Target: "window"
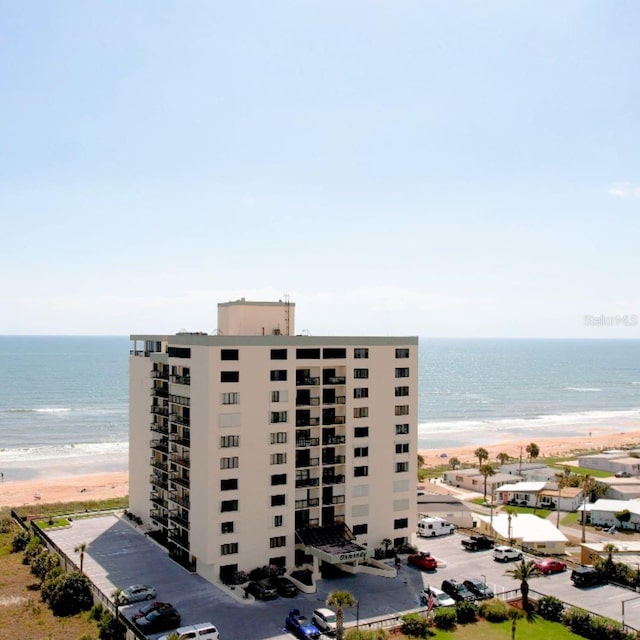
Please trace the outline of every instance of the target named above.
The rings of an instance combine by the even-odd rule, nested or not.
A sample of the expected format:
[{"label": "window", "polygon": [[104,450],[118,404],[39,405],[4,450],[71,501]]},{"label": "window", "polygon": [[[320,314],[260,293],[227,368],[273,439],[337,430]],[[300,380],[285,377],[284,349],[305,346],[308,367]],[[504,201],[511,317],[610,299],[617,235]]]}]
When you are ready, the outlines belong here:
[{"label": "window", "polygon": [[274,474],[272,475],[271,476],[271,486],[284,485],[286,485],[287,481],[287,474]]},{"label": "window", "polygon": [[396,424],[395,427],[395,431],[396,435],[404,435],[409,434],[409,424]]},{"label": "window", "polygon": [[369,355],[369,349],[367,348],[355,348],[354,351],[354,358],[357,359],[368,359]]},{"label": "window", "polygon": [[400,548],[408,544],[408,537],[406,536],[401,536],[399,537],[395,537],[393,540],[393,547],[398,548]]},{"label": "window", "polygon": [[368,392],[368,388],[354,388],[353,393],[353,397],[357,399],[358,398],[368,398],[369,396]]},{"label": "window", "polygon": [[397,386],[399,387],[395,387],[395,395],[396,397],[407,396],[409,395],[409,387],[407,386]]},{"label": "window", "polygon": [[286,391],[272,391],[271,394],[271,402],[276,403],[283,402],[287,402],[288,400],[288,391],[284,390]]},{"label": "window", "polygon": [[323,359],[342,359],[346,358],[346,348],[323,348]]},{"label": "window", "polygon": [[351,516],[354,518],[365,517],[369,517],[369,504],[362,504],[358,505],[353,505],[351,509]]},{"label": "window", "polygon": [[239,360],[239,349],[221,349],[221,360],[225,361],[230,360]]},{"label": "window", "polygon": [[226,500],[221,502],[221,512],[225,512],[238,511],[239,504],[239,500]]},{"label": "window", "polygon": [[275,515],[273,518],[273,526],[276,527],[280,527],[284,525],[284,516],[282,515]]},{"label": "window", "polygon": [[395,351],[395,357],[398,358],[409,358],[409,349],[407,348],[396,348]]},{"label": "window", "polygon": [[239,459],[238,455],[233,457],[226,457],[220,458],[220,469],[231,469],[239,467]]},{"label": "window", "polygon": [[274,537],[270,537],[270,548],[275,548],[282,547],[286,546],[286,536],[278,536]]},{"label": "window", "polygon": [[220,491],[234,490],[238,489],[238,479],[221,479],[220,484]]},{"label": "window", "polygon": [[400,518],[394,520],[394,529],[403,529],[408,527],[408,518]]},{"label": "window", "polygon": [[228,543],[226,544],[222,544],[220,548],[221,549],[220,553],[222,554],[220,555],[227,555],[234,554],[238,553],[238,543]]},{"label": "window", "polygon": [[234,525],[236,524],[232,521],[227,521],[229,522],[222,522],[221,525],[221,533],[224,534],[233,533],[235,528]]},{"label": "window", "polygon": [[191,358],[191,349],[182,347],[176,347],[168,346],[167,353],[169,358],[184,358],[188,359]]},{"label": "window", "polygon": [[356,379],[365,379],[369,377],[369,369],[367,368],[355,368],[353,373],[353,377]]},{"label": "window", "polygon": [[352,531],[356,536],[359,535],[364,535],[368,533],[368,524],[364,523],[366,524],[358,524],[353,526]]},{"label": "window", "polygon": [[354,418],[364,418],[368,417],[369,413],[368,411],[368,407],[358,407],[354,408],[353,413]]},{"label": "window", "polygon": [[354,430],[354,438],[357,438],[368,437],[369,433],[369,428],[367,427],[355,427]]},{"label": "window", "polygon": [[354,467],[354,477],[361,477],[368,476],[368,466],[358,466]]},{"label": "window", "polygon": [[232,392],[230,393],[222,393],[222,404],[225,405],[239,404],[239,392]]},{"label": "window", "polygon": [[277,454],[272,454],[270,457],[270,464],[273,465],[282,464],[286,464],[287,460],[287,454],[285,453],[275,453]]},{"label": "window", "polygon": [[396,454],[409,453],[409,443],[396,443],[395,448],[395,452]]},{"label": "window", "polygon": [[220,448],[226,448],[239,447],[239,435],[231,435],[227,436],[220,436]]},{"label": "window", "polygon": [[409,377],[409,370],[408,366],[403,368],[396,368],[395,371],[395,377],[398,378],[402,378]]},{"label": "window", "polygon": [[221,383],[239,382],[239,371],[221,371]]},{"label": "window", "polygon": [[287,349],[271,349],[271,360],[287,360]]},{"label": "window", "polygon": [[270,380],[273,381],[286,381],[287,379],[287,370],[271,370],[270,373]]},{"label": "window", "polygon": [[352,497],[356,498],[361,497],[365,497],[369,496],[370,487],[367,483],[363,485],[352,485]]},{"label": "window", "polygon": [[287,415],[287,411],[282,411],[278,412],[270,412],[270,423],[286,423],[288,419]]},{"label": "window", "polygon": [[367,457],[368,455],[368,446],[364,446],[366,447],[358,447],[354,448],[354,457]]},{"label": "window", "polygon": [[408,415],[409,413],[409,405],[396,405],[395,408],[395,414],[396,416],[403,415]]},{"label": "window", "polygon": [[406,462],[397,462],[395,466],[396,466],[396,470],[395,468],[396,473],[405,472],[409,471],[409,463],[405,461]]},{"label": "window", "polygon": [[296,359],[320,359],[320,348],[297,348],[296,351]]},{"label": "window", "polygon": [[284,506],[286,503],[286,494],[278,494],[276,495],[272,495],[271,498],[271,505],[272,507],[277,506]]},{"label": "window", "polygon": [[272,432],[270,435],[270,444],[287,444],[287,432]]}]

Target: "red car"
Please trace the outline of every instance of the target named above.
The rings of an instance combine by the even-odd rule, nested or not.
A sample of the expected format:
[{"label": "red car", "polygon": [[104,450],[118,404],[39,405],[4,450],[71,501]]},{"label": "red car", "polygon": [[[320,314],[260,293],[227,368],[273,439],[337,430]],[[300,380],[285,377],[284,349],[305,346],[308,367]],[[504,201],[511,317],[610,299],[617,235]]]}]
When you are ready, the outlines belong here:
[{"label": "red car", "polygon": [[432,557],[430,553],[426,552],[419,552],[421,553],[409,555],[407,559],[408,564],[415,566],[423,570],[434,571],[437,567],[437,563],[436,559]]},{"label": "red car", "polygon": [[546,575],[553,573],[559,573],[565,571],[567,567],[565,563],[556,559],[550,558],[545,558],[535,562],[534,566],[537,570]]}]

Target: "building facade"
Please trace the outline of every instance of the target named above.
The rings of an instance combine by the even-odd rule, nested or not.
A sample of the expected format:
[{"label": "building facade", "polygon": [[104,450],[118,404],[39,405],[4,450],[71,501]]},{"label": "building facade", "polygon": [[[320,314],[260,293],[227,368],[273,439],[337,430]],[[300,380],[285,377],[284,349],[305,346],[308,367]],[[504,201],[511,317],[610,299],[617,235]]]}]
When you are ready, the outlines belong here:
[{"label": "building facade", "polygon": [[[319,337],[295,335],[295,305],[288,302],[249,302],[242,300],[218,305],[218,335],[183,333],[169,336],[133,335],[130,362],[130,510],[152,528],[154,537],[167,544],[172,556],[209,580],[228,582],[237,571],[247,571],[267,564],[318,569],[321,562],[354,562],[367,556],[387,538],[398,544],[407,541],[415,530],[416,516],[418,339],[414,337]],[[328,543],[335,543],[344,553],[327,554]]]}]

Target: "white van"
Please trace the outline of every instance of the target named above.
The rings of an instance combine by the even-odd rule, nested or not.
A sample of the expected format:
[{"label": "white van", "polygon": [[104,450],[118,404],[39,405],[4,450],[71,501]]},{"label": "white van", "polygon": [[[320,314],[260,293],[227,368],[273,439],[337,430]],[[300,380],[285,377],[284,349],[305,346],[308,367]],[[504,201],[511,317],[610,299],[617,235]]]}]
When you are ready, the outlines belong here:
[{"label": "white van", "polygon": [[454,532],[455,527],[450,523],[440,518],[432,517],[427,517],[418,521],[417,530],[418,535],[425,537],[432,537],[451,534]]},{"label": "white van", "polygon": [[215,626],[212,623],[208,622],[178,628],[174,631],[167,635],[164,635],[157,640],[165,640],[173,634],[177,634],[178,640],[219,640],[219,633]]}]

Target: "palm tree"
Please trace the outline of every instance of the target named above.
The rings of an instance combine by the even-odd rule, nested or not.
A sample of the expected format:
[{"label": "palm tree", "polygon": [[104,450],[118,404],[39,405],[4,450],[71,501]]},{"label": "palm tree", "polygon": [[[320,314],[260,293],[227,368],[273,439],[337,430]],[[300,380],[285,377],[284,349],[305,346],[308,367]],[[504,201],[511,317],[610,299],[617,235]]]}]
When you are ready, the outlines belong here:
[{"label": "palm tree", "polygon": [[531,442],[531,443],[527,445],[525,449],[529,456],[529,462],[531,462],[539,456],[540,452],[539,448],[537,444],[533,442]]},{"label": "palm tree", "polygon": [[83,568],[84,556],[88,545],[85,543],[81,543],[75,547],[74,552],[79,553],[80,555],[80,574],[83,574]]},{"label": "palm tree", "polygon": [[460,460],[456,457],[454,456],[449,459],[449,465],[452,470],[454,470],[459,467],[461,463]]},{"label": "palm tree", "polygon": [[605,573],[609,578],[613,572],[614,565],[613,558],[614,553],[618,552],[618,547],[612,543],[608,543],[603,547],[603,551],[607,553],[607,557],[604,563]]},{"label": "palm tree", "polygon": [[392,540],[388,538],[385,538],[381,541],[382,547],[383,545],[385,557],[387,557],[389,548],[390,548],[392,544]]},{"label": "palm tree", "polygon": [[560,506],[562,494],[562,490],[568,486],[569,486],[569,477],[571,474],[571,468],[565,465],[563,468],[563,473],[559,473],[555,474],[556,479],[558,488],[557,509],[556,527],[559,528],[560,520]]},{"label": "palm tree", "polygon": [[351,608],[357,605],[357,601],[351,592],[337,590],[329,593],[326,602],[327,607],[336,608],[336,636],[337,640],[342,640],[344,632],[344,608]]},{"label": "palm tree", "polygon": [[528,583],[531,578],[540,574],[538,570],[535,566],[535,561],[531,560],[527,561],[523,560],[512,569],[506,571],[506,573],[512,575],[513,578],[520,581],[520,587],[522,598],[522,604],[524,611],[529,611],[530,607],[530,604],[528,600],[529,589],[529,585]]},{"label": "palm tree", "polygon": [[515,607],[510,607],[507,614],[509,619],[511,620],[511,640],[515,640],[516,635],[517,623],[524,615],[523,611]]},{"label": "palm tree", "polygon": [[586,509],[587,499],[589,495],[593,489],[595,485],[595,481],[589,474],[585,474],[582,480],[583,503],[582,520],[582,535],[581,540],[583,543],[586,542],[586,526],[587,514]]},{"label": "palm tree", "polygon": [[497,454],[496,459],[499,463],[501,465],[505,465],[510,459],[510,455],[504,452],[501,452]]},{"label": "palm tree", "polygon": [[419,469],[424,466],[425,462],[424,458],[421,454],[417,454],[417,463],[418,469]]},{"label": "palm tree", "polygon": [[480,467],[484,461],[488,460],[489,456],[488,451],[482,447],[478,447],[474,452],[474,456],[478,458],[479,464]]},{"label": "palm tree", "polygon": [[485,501],[487,496],[487,483],[488,477],[494,476],[496,472],[491,465],[487,464],[481,466],[479,470],[484,479],[484,492],[483,496]]}]

